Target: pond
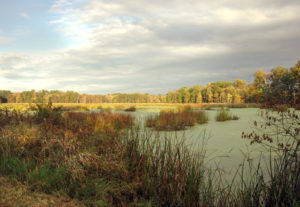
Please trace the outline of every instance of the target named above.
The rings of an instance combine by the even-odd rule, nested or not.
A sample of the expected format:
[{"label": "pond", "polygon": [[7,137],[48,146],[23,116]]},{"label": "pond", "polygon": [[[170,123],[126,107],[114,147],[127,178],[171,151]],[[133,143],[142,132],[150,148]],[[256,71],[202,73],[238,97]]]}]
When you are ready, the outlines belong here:
[{"label": "pond", "polygon": [[[247,133],[252,132],[254,124],[253,126],[254,121],[258,121],[262,119],[259,115],[261,110],[257,108],[245,108],[237,109],[235,108],[230,110],[233,115],[236,115],[241,119],[222,122],[217,122],[215,118],[218,110],[205,110],[209,118],[208,123],[201,125],[198,124],[192,127],[182,131],[173,131],[169,132],[161,131],[161,137],[167,136],[170,137],[185,137],[185,143],[190,147],[191,151],[200,150],[202,149],[203,141],[205,141],[206,157],[206,162],[207,166],[217,166],[225,172],[231,175],[248,155],[253,159],[256,160],[261,156],[262,151],[266,151],[261,146],[257,145],[250,145],[250,140],[240,138],[243,131]],[[135,112],[131,112],[141,124],[143,124],[147,116],[159,113],[159,109],[145,109],[143,110],[139,110]],[[267,154],[263,153],[261,158],[266,161]]]}]

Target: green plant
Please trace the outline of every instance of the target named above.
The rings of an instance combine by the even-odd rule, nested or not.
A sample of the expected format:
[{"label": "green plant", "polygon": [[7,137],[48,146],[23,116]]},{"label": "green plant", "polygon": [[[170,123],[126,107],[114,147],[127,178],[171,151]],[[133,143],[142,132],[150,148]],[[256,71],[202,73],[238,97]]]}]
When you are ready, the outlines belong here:
[{"label": "green plant", "polygon": [[30,160],[31,161],[26,161],[22,159],[16,157],[10,156],[0,156],[0,170],[1,174],[9,176],[13,176],[13,177],[17,178],[22,181],[25,181],[27,178],[28,173],[34,169],[36,165],[36,164],[34,161]]},{"label": "green plant", "polygon": [[48,193],[61,190],[65,188],[66,187],[68,182],[67,179],[67,174],[66,170],[62,167],[54,168],[56,167],[51,167],[49,163],[46,163],[41,166],[32,171],[32,172],[28,173],[28,182],[32,184],[31,185],[33,189]]}]

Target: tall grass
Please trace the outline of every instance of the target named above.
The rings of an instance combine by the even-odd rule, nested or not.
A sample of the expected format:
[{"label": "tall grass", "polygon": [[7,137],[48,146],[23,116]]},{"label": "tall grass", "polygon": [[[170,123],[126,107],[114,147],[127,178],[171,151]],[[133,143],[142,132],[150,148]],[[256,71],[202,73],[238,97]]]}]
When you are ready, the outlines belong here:
[{"label": "tall grass", "polygon": [[132,130],[125,138],[126,152],[127,160],[129,160],[129,171],[135,172],[136,179],[139,179],[141,183],[140,187],[141,196],[145,198],[149,198],[153,206],[200,206],[200,192],[205,183],[203,160],[205,151],[195,156],[189,153],[186,145],[181,141],[177,143],[174,140],[167,137],[161,137],[157,133],[155,137],[148,136],[150,135],[142,131]]},{"label": "tall grass", "polygon": [[205,111],[203,110],[195,112],[196,117],[198,125],[199,124],[204,124],[208,122],[208,117]]},{"label": "tall grass", "polygon": [[230,110],[228,109],[222,108],[217,111],[216,121],[222,121],[233,120],[237,120],[240,118],[236,116],[231,114]]},{"label": "tall grass", "polygon": [[155,128],[157,130],[183,130],[187,127],[189,127],[193,126],[197,123],[202,124],[207,123],[208,119],[207,115],[206,115],[205,111],[197,111],[199,112],[194,111],[191,107],[187,106],[188,107],[182,107],[177,109],[177,111],[171,110],[161,110],[158,116],[149,116],[146,121],[146,126]]}]

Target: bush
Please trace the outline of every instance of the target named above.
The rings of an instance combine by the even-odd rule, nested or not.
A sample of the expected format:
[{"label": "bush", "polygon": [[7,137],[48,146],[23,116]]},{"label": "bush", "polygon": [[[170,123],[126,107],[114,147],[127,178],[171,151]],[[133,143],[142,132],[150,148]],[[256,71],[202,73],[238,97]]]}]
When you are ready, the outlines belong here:
[{"label": "bush", "polygon": [[31,108],[35,113],[35,118],[38,123],[48,123],[56,125],[58,125],[61,123],[62,115],[62,107],[53,107],[51,101],[49,101],[48,104],[36,104],[36,106]]}]

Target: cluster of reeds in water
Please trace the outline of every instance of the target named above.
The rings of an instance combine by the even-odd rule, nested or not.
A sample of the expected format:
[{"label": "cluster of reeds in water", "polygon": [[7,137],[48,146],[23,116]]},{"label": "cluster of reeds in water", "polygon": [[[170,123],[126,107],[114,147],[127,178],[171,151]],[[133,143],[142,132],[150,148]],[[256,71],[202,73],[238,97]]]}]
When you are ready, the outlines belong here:
[{"label": "cluster of reeds in water", "polygon": [[[115,114],[109,111],[102,111],[98,113],[61,112],[59,108],[54,108],[50,105],[39,105],[34,114],[21,114],[5,111],[0,114],[0,171],[1,175],[12,177],[27,185],[33,190],[49,193],[62,194],[77,199],[86,206],[295,206],[299,205],[300,195],[299,182],[300,168],[299,162],[294,153],[292,157],[287,151],[283,151],[280,157],[270,164],[267,179],[260,164],[251,167],[251,161],[245,161],[240,171],[235,172],[238,185],[225,181],[221,171],[208,169],[204,161],[205,149],[196,154],[190,152],[183,139],[177,142],[172,137],[166,138],[150,130],[143,130],[134,124],[133,116],[122,114]],[[249,179],[247,180],[244,172],[246,162],[250,164]],[[184,116],[193,116],[185,109]]]},{"label": "cluster of reeds in water", "polygon": [[217,111],[216,121],[221,121],[234,120],[238,120],[239,118],[238,116],[234,115],[232,115],[229,109],[225,108],[222,107],[222,108]]},{"label": "cluster of reeds in water", "polygon": [[[160,115],[149,116],[146,121],[146,127],[151,127],[157,130],[165,130],[169,131],[178,130],[183,130],[187,128],[185,127],[191,127],[195,125],[196,123],[201,124],[207,123],[208,121],[208,117],[206,114],[205,110],[199,110],[197,111],[193,109],[193,108],[189,106],[184,106],[186,107],[179,108],[176,110],[161,110],[159,114]],[[238,116],[234,115],[233,116],[228,108],[223,108],[223,107],[217,111],[216,121],[238,120],[239,118]]]},{"label": "cluster of reeds in water", "polygon": [[158,116],[149,116],[146,121],[146,126],[155,128],[157,130],[183,130],[187,127],[189,127],[193,126],[197,123],[202,124],[207,123],[208,119],[208,118],[204,110],[199,111],[195,111],[189,106],[187,106],[182,108],[178,108],[177,111],[173,110],[161,110]]}]

